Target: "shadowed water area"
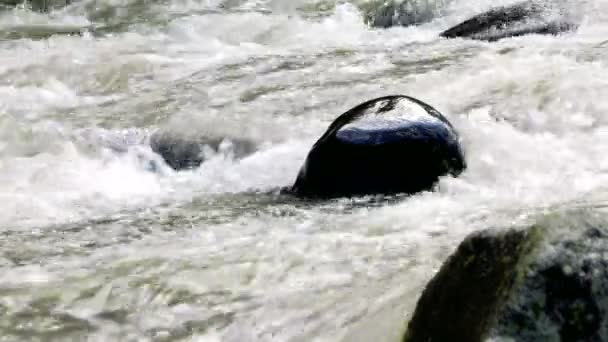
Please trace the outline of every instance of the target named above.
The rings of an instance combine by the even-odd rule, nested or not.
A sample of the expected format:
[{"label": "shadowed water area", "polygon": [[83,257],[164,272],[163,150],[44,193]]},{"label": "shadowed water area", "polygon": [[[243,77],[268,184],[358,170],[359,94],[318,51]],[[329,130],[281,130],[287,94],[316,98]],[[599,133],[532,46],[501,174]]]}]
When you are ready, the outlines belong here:
[{"label": "shadowed water area", "polygon": [[[608,4],[602,0],[577,1],[575,8],[582,19],[579,29],[556,36],[530,35],[493,42],[437,38],[440,32],[495,5],[514,1],[462,0],[411,3],[424,9],[421,25],[380,29],[365,24],[375,1],[252,0],[85,0],[46,6],[47,11],[31,11],[25,6],[5,6],[0,12],[0,341],[397,341],[425,284],[467,233],[493,227],[508,227],[538,213],[573,207],[604,207],[608,199],[608,97]],[[457,178],[442,177],[437,191],[389,198],[368,197],[310,202],[281,195],[275,190],[293,183],[310,147],[339,114],[371,98],[402,93],[424,100],[443,113],[458,131],[466,152],[468,169]],[[148,147],[149,135],[158,130],[180,137],[243,138],[253,142],[257,151],[240,160],[229,142],[211,153],[200,167],[177,173]]]}]

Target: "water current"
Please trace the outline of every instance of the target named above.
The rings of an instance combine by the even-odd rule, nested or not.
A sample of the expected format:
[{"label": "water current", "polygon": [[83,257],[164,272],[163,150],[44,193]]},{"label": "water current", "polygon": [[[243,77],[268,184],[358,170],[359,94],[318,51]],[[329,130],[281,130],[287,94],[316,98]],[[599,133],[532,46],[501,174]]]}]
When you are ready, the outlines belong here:
[{"label": "water current", "polygon": [[[605,206],[608,196],[608,53],[608,2],[601,0],[573,1],[583,21],[578,30],[558,36],[530,35],[491,43],[460,39],[438,39],[439,32],[492,6],[514,1],[468,0],[438,1],[435,18],[418,26],[374,29],[363,20],[370,1],[256,0],[82,0],[41,13],[17,5],[0,11],[0,341],[397,341],[424,285],[465,235],[480,229],[509,227],[533,215],[562,207]],[[421,99],[441,111],[460,132],[469,168],[458,178],[443,177],[437,191],[390,199],[358,198],[311,202],[286,199],[272,191],[293,182],[309,148],[336,116],[363,101],[388,94],[406,94]],[[256,154],[235,160],[229,143],[197,169],[177,172],[165,166],[151,173],[148,163],[160,161],[145,142],[156,129],[178,136],[243,137],[259,144]],[[429,6],[421,0],[412,6]]]}]

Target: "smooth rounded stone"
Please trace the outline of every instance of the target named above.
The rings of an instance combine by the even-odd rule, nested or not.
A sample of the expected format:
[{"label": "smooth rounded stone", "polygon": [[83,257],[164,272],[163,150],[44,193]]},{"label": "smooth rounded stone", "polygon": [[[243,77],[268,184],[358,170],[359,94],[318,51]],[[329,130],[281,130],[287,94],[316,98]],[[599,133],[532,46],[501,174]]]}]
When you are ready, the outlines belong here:
[{"label": "smooth rounded stone", "polygon": [[440,36],[446,38],[455,38],[459,37],[487,41],[496,41],[504,38],[520,36],[530,34],[535,34],[556,35],[560,33],[576,29],[578,25],[574,23],[572,17],[565,13],[565,8],[559,7],[546,2],[528,1],[524,1],[510,6],[498,7],[473,17],[441,33]]},{"label": "smooth rounded stone", "polygon": [[513,341],[586,341],[591,342],[608,341],[608,217],[605,212],[589,210],[570,210],[551,214],[538,218],[529,226],[504,229],[489,229],[471,234],[458,247],[428,284],[420,297],[403,338],[403,342],[452,341],[469,341],[473,342],[490,341],[502,342]]},{"label": "smooth rounded stone", "polygon": [[449,175],[458,176],[466,167],[464,155],[460,145],[458,135],[448,120],[432,107],[412,97],[401,95],[394,95],[371,100],[357,106],[338,117],[320,139],[314,144],[291,189],[292,192],[300,196],[326,198],[378,194],[413,194],[433,188],[441,176]]},{"label": "smooth rounded stone", "polygon": [[365,21],[369,26],[380,28],[387,28],[395,26],[408,26],[420,24],[430,21],[439,15],[441,10],[449,0],[426,1],[408,0],[382,0],[378,1],[369,1],[360,5]]},{"label": "smooth rounded stone", "polygon": [[197,168],[207,159],[210,154],[215,154],[223,152],[227,153],[231,153],[234,158],[241,158],[254,153],[257,149],[257,145],[252,141],[244,139],[232,138],[198,138],[194,139],[186,137],[177,136],[173,134],[163,133],[152,134],[150,141],[150,145],[152,150],[161,156],[165,162],[175,170],[180,170]]}]

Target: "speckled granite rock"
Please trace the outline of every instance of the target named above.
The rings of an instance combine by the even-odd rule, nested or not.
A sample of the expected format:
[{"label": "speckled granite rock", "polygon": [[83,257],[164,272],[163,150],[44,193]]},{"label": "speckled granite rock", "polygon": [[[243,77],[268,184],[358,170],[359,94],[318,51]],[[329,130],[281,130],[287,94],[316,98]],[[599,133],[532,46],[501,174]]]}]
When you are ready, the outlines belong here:
[{"label": "speckled granite rock", "polygon": [[603,341],[608,340],[608,215],[589,211],[577,211],[550,215],[538,220],[535,224],[523,229],[489,230],[475,233],[465,239],[427,286],[418,303],[403,340],[408,342],[429,341]]}]

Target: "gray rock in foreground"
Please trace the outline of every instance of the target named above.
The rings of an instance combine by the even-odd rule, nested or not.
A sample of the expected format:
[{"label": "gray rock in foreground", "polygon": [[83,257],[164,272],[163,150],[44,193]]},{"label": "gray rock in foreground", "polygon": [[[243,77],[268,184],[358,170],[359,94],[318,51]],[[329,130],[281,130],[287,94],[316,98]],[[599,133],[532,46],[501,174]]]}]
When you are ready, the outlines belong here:
[{"label": "gray rock in foreground", "polygon": [[608,222],[605,215],[578,212],[557,214],[544,218],[529,228],[478,232],[465,239],[423,291],[403,339],[404,342],[459,341],[473,342],[490,340],[495,341],[608,341]]}]

